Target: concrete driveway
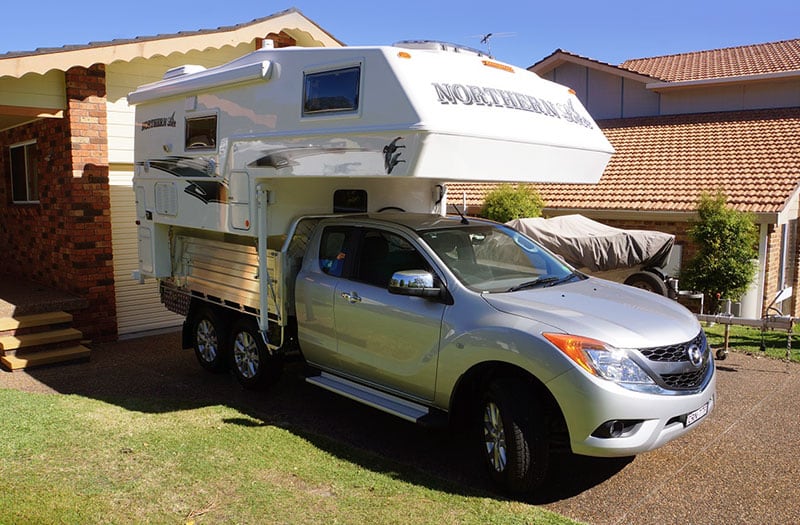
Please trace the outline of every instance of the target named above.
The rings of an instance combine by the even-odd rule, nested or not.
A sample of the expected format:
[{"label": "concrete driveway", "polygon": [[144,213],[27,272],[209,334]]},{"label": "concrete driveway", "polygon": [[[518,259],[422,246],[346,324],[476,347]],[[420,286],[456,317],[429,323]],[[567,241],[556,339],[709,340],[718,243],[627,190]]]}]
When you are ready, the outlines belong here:
[{"label": "concrete driveway", "polygon": [[[567,457],[552,483],[529,502],[575,519],[592,524],[786,524],[800,521],[800,365],[732,352],[727,360],[718,362],[718,403],[713,413],[690,434],[656,451],[632,459],[614,460]],[[290,364],[278,386],[265,393],[245,392],[230,376],[209,374],[198,367],[191,352],[180,350],[177,332],[108,344],[94,344],[91,362],[13,373],[0,371],[0,387],[30,391],[79,394],[136,410],[169,411],[218,404],[230,405],[268,424],[284,427],[338,454],[342,449],[330,443],[345,443],[386,457],[416,471],[431,475],[436,489],[497,498],[476,471],[466,441],[447,432],[422,429],[303,383],[301,363]]]}]

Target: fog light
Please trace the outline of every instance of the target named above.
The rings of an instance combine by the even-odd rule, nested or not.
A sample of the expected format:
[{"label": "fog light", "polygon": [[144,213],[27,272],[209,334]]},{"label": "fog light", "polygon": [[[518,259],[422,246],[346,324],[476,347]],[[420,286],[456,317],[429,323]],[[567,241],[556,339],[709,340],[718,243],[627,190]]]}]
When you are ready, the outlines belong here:
[{"label": "fog light", "polygon": [[591,435],[595,437],[606,438],[618,438],[632,431],[635,426],[640,423],[640,421],[632,420],[612,420],[604,423],[597,428]]}]

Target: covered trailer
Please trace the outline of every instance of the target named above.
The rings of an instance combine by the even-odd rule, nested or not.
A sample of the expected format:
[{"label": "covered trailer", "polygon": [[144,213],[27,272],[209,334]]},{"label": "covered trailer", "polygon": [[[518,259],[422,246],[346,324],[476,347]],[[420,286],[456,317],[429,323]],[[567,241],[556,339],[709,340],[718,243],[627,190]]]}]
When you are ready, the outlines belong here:
[{"label": "covered trailer", "polygon": [[544,219],[540,217],[515,219],[506,224],[525,234],[564,259],[575,268],[598,277],[620,282],[648,290],[658,294],[675,298],[677,293],[677,279],[667,274],[664,269],[669,259],[674,243],[674,235],[658,231],[615,228],[598,222],[581,215],[574,214]]}]

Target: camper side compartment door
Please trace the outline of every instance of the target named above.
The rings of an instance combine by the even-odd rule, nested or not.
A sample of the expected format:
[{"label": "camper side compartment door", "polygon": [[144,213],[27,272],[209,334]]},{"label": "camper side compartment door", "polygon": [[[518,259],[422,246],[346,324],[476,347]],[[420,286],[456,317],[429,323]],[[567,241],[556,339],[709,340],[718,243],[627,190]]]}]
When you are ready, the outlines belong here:
[{"label": "camper side compartment door", "polygon": [[169,226],[157,224],[153,220],[153,210],[147,207],[146,188],[138,184],[135,188],[138,258],[138,265],[141,276],[156,277],[167,277],[171,275],[171,252],[169,240]]}]

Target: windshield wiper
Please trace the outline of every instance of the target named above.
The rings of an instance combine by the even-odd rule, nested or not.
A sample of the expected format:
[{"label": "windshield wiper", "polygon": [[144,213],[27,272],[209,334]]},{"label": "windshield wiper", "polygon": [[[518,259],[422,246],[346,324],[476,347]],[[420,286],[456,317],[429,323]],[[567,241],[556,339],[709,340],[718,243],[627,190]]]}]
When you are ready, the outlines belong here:
[{"label": "windshield wiper", "polygon": [[571,272],[563,277],[547,276],[539,277],[533,280],[524,282],[518,285],[511,287],[507,292],[513,292],[539,286],[553,286],[562,282],[565,282],[577,276],[576,272]]}]

